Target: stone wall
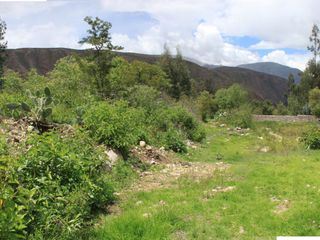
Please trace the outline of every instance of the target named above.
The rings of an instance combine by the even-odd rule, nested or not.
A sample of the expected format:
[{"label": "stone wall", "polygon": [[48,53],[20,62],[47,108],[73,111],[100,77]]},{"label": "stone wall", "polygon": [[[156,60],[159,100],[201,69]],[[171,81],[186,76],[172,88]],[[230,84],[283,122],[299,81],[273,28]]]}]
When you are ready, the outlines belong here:
[{"label": "stone wall", "polygon": [[311,122],[318,121],[320,120],[315,117],[310,115],[299,115],[295,116],[289,115],[253,115],[253,119],[256,121],[267,121],[286,122]]}]

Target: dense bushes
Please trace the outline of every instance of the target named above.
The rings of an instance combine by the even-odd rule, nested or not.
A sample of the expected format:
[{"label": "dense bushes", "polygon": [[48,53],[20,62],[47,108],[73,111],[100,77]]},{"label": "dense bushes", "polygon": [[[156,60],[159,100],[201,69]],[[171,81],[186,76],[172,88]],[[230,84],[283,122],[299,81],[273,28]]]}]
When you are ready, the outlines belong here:
[{"label": "dense bushes", "polygon": [[304,132],[300,140],[305,144],[308,149],[320,149],[320,128],[318,127],[314,127],[310,129],[309,130]]},{"label": "dense bushes", "polygon": [[113,104],[105,102],[96,103],[87,110],[84,116],[84,127],[89,130],[90,135],[95,138],[98,142],[103,143],[109,146],[119,150],[123,155],[127,156],[128,153],[131,146],[137,144],[140,136],[142,126],[142,122],[144,118],[143,113],[141,110],[129,107],[127,103],[123,101],[119,101]]},{"label": "dense bushes", "polygon": [[1,158],[1,194],[0,229],[1,239],[13,239],[19,236],[35,236],[47,239],[70,234],[82,227],[95,211],[102,208],[113,200],[113,190],[106,180],[104,171],[105,159],[103,153],[93,146],[92,141],[84,134],[79,132],[71,137],[62,137],[57,133],[50,133],[40,136],[34,135],[27,141],[31,147],[27,152],[14,160],[6,156]]}]

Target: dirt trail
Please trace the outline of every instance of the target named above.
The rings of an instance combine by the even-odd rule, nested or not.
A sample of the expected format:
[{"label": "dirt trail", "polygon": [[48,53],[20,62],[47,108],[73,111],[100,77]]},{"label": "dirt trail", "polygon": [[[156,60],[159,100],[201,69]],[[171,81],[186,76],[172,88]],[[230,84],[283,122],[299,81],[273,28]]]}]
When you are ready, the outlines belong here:
[{"label": "dirt trail", "polygon": [[[218,174],[226,171],[231,165],[223,162],[212,163],[192,162],[182,162],[164,163],[159,163],[160,170],[143,172],[140,174],[140,178],[137,182],[133,183],[131,187],[121,192],[116,193],[120,201],[124,201],[131,193],[142,192],[147,192],[160,189],[172,188],[177,185],[178,179],[182,177],[186,177],[191,179],[196,182],[198,182],[203,179],[210,178]],[[109,208],[109,212],[116,215],[122,213],[117,203]]]}]

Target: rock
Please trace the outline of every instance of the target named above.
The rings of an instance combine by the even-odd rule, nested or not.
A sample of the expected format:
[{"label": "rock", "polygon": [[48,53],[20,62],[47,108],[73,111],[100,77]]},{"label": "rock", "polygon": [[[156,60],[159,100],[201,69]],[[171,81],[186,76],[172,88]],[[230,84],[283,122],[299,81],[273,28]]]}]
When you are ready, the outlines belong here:
[{"label": "rock", "polygon": [[265,139],[261,136],[257,138],[260,140],[262,140]]},{"label": "rock", "polygon": [[239,127],[234,128],[238,131],[243,130],[241,129],[243,128]]},{"label": "rock", "polygon": [[140,141],[139,143],[140,147],[145,147],[146,146],[146,142],[144,141]]},{"label": "rock", "polygon": [[144,213],[142,216],[146,218],[151,217],[151,214],[149,213]]},{"label": "rock", "polygon": [[134,204],[138,206],[143,204],[143,202],[142,201],[138,201]]},{"label": "rock", "polygon": [[149,145],[147,145],[146,148],[146,150],[152,150],[152,147]]},{"label": "rock", "polygon": [[108,157],[111,162],[111,163],[113,166],[115,162],[119,159],[119,155],[114,151],[111,149],[108,150],[104,152],[106,153]]},{"label": "rock", "polygon": [[266,153],[270,151],[272,149],[268,146],[265,146],[261,148],[260,147],[259,151],[262,152]]},{"label": "rock", "polygon": [[221,124],[220,127],[225,127],[226,125],[225,124]]},{"label": "rock", "polygon": [[165,150],[165,147],[161,146],[163,147],[160,147],[159,151],[162,152],[166,151]]},{"label": "rock", "polygon": [[187,139],[189,140],[186,140],[186,144],[188,147],[192,147],[194,144],[191,140]]},{"label": "rock", "polygon": [[34,127],[30,125],[29,125],[27,129],[28,132],[32,132],[34,129]]},{"label": "rock", "polygon": [[151,165],[155,165],[156,163],[157,162],[153,159],[151,159],[150,163]]}]

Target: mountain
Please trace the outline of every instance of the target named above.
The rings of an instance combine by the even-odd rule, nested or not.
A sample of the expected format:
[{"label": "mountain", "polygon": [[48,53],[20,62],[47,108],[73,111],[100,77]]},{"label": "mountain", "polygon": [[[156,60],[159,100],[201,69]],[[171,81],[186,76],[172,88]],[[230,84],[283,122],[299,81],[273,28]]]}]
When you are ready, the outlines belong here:
[{"label": "mountain", "polygon": [[[220,88],[229,86],[235,83],[238,83],[248,90],[250,94],[258,99],[266,99],[275,103],[286,100],[284,96],[287,91],[287,82],[283,80],[283,78],[242,68],[234,67],[218,67],[213,69],[209,69],[189,61],[186,61],[191,73],[192,78],[196,80],[196,87],[200,90],[206,90],[213,92]],[[78,50],[62,48],[26,48],[22,49],[10,49],[6,50],[8,58],[5,67],[24,74],[34,67],[40,74],[45,74],[52,70],[57,60],[72,54],[86,54],[88,50]],[[129,61],[138,60],[150,63],[155,63],[159,60],[159,55],[150,55],[134,53],[126,53],[121,52],[116,53]]]},{"label": "mountain", "polygon": [[284,78],[284,79],[288,79],[288,77],[290,73],[294,76],[295,82],[299,83],[301,78],[300,75],[302,73],[299,69],[293,68],[287,66],[272,62],[257,62],[259,63],[247,64],[239,65],[238,67],[247,69],[255,71],[269,74]]}]

